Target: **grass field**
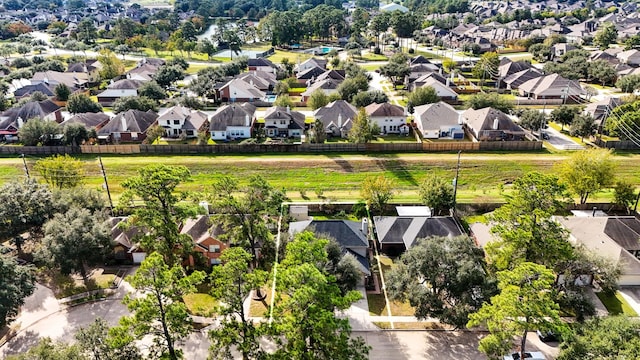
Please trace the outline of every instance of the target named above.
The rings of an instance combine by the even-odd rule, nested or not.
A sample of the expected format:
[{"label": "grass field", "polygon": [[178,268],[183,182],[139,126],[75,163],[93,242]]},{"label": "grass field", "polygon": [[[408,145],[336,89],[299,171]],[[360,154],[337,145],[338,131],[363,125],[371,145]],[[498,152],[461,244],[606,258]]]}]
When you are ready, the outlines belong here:
[{"label": "grass field", "polygon": [[210,295],[205,293],[194,293],[183,296],[183,300],[188,309],[189,313],[198,316],[202,316],[209,317],[215,314],[215,308],[218,304],[216,300]]},{"label": "grass field", "polygon": [[639,316],[634,310],[622,296],[619,291],[614,295],[607,295],[603,292],[595,293],[607,309],[611,315],[624,315],[634,317]]},{"label": "grass field", "polygon": [[[384,174],[396,183],[396,193],[391,202],[418,202],[418,187],[428,173],[433,173],[454,179],[457,155],[453,153],[417,153],[412,154],[298,154],[294,155],[278,154],[158,156],[126,155],[106,155],[102,157],[113,198],[116,202],[123,190],[120,184],[126,179],[136,174],[139,168],[148,164],[184,165],[191,170],[193,181],[182,185],[181,189],[192,191],[208,191],[216,180],[225,175],[235,176],[241,184],[246,184],[251,175],[261,175],[274,186],[286,190],[289,199],[301,202],[300,189],[311,192],[322,188],[325,198],[333,200],[359,200],[361,182],[368,176]],[[543,151],[532,153],[462,153],[457,200],[462,203],[503,201],[503,196],[498,188],[501,183],[505,193],[509,193],[510,184],[517,178],[530,171],[553,172],[555,165],[567,157],[567,153],[551,153]],[[615,156],[618,176],[635,184],[640,183],[640,154],[621,153]],[[85,186],[102,191],[103,182],[96,155],[80,155],[80,159],[85,162]],[[0,183],[24,177],[23,160],[16,156],[0,158]],[[613,197],[613,191],[605,191],[590,197],[590,201],[607,201]],[[33,177],[40,177],[33,167],[39,157],[27,156],[27,164]]]}]

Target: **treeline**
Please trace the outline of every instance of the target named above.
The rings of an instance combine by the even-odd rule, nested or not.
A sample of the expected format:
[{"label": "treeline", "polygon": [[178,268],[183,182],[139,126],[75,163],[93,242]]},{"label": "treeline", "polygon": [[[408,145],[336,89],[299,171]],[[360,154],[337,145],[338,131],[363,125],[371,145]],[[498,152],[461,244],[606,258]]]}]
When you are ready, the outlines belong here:
[{"label": "treeline", "polygon": [[[303,12],[307,10],[323,4],[336,8],[341,8],[341,0],[303,0],[300,5],[292,1],[284,0],[238,0],[234,1],[214,0],[177,0],[175,4],[176,11],[184,12],[193,11],[204,18],[215,17],[222,17],[241,18],[246,17],[250,19],[260,19],[264,17],[271,11],[286,11],[292,9],[298,9]],[[371,3],[368,0],[367,4]]]}]

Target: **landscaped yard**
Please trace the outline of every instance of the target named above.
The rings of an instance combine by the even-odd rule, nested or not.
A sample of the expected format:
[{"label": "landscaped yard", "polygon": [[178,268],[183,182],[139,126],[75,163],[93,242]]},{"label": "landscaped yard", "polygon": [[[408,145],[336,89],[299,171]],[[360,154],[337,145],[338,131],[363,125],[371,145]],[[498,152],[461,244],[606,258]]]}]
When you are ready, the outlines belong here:
[{"label": "landscaped yard", "polygon": [[639,316],[634,310],[622,296],[620,292],[617,292],[613,295],[608,295],[602,292],[596,293],[596,294],[603,304],[607,309],[611,315],[620,315],[622,314],[627,316],[634,317]]},{"label": "landscaped yard", "polygon": [[56,271],[54,272],[44,272],[40,274],[40,281],[45,283],[54,293],[57,299],[65,298],[74,295],[93,290],[104,289],[110,289],[116,277],[115,273],[104,273],[102,269],[96,269],[89,278],[87,286],[83,283],[82,278],[78,275],[71,276],[63,275]]},{"label": "landscaped yard", "polygon": [[[384,294],[367,294],[367,302],[368,300],[370,314],[376,316],[387,316],[388,314]],[[389,299],[390,301],[390,307],[391,315],[396,316],[411,316],[415,314],[414,308],[407,302],[400,302]],[[386,276],[393,266],[393,260],[385,255],[380,255],[379,259],[382,272]]]},{"label": "landscaped yard", "polygon": [[212,317],[215,313],[215,308],[218,304],[216,300],[210,295],[206,293],[196,293],[192,294],[184,295],[183,300],[190,314],[198,316]]},{"label": "landscaped yard", "polygon": [[269,317],[269,309],[271,302],[271,296],[272,294],[271,287],[263,287],[262,289],[263,295],[266,294],[265,300],[256,300],[252,297],[250,305],[249,313],[251,317]]}]

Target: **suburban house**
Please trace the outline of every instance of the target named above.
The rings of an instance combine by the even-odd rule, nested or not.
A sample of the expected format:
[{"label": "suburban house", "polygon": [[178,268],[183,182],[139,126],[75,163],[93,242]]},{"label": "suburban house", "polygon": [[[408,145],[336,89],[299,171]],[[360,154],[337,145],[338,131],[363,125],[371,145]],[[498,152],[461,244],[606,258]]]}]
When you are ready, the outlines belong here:
[{"label": "suburban house", "polygon": [[309,220],[289,223],[289,233],[292,235],[306,231],[311,231],[319,237],[333,239],[338,243],[342,251],[343,255],[347,254],[354,257],[358,262],[360,271],[366,277],[371,275],[369,260],[369,251],[370,253],[369,243],[367,238],[368,226],[366,219],[361,222],[342,220]]},{"label": "suburban house", "polygon": [[603,126],[606,119],[611,113],[614,109],[622,104],[622,100],[620,98],[608,97],[604,99],[596,102],[590,103],[584,108],[583,113],[592,116],[595,122],[599,127]]},{"label": "suburban house", "polygon": [[274,106],[267,109],[264,118],[264,126],[267,137],[301,137],[305,128],[305,115],[297,111],[293,111],[288,107]]},{"label": "suburban house", "polygon": [[437,65],[430,63],[417,63],[410,66],[410,72],[408,76],[409,83],[420,77],[424,75],[436,72],[436,73],[440,71],[440,69]]},{"label": "suburban house", "polygon": [[159,125],[166,129],[166,135],[169,137],[176,138],[182,136],[189,138],[197,137],[202,132],[207,132],[209,128],[208,116],[204,112],[198,111],[179,105],[167,109],[162,112],[157,119]]},{"label": "suburban house", "polygon": [[422,83],[422,87],[427,87],[427,86],[431,87],[435,90],[437,95],[441,100],[446,101],[457,101],[458,95],[454,90],[442,83],[433,77],[427,77]]},{"label": "suburban house", "polygon": [[115,116],[102,128],[98,132],[98,139],[109,143],[132,142],[141,143],[146,137],[146,133],[149,128],[157,123],[158,114],[150,110],[146,112],[135,110],[129,110]]},{"label": "suburban house", "polygon": [[453,217],[446,216],[442,217],[416,216],[377,216],[373,218],[375,226],[377,238],[382,252],[394,256],[402,253],[413,246],[420,239],[427,238],[433,236],[443,236],[452,237],[459,236],[464,234],[461,227]]},{"label": "suburban house", "polygon": [[556,217],[556,220],[570,232],[570,240],[575,244],[581,244],[591,251],[607,258],[620,266],[622,273],[618,281],[619,286],[635,286],[640,285],[640,241],[640,221],[634,217],[584,217],[574,216],[572,217]]},{"label": "suburban house", "polygon": [[117,100],[121,98],[128,97],[134,97],[138,96],[138,90],[145,82],[141,80],[123,79],[112,83],[108,85],[106,90],[102,92],[97,95],[97,100],[101,105],[106,106],[111,106]]},{"label": "suburban house", "polygon": [[253,125],[256,120],[256,107],[248,102],[241,104],[231,104],[220,107],[216,111],[211,117],[209,131],[213,140],[222,140],[245,139],[251,137],[251,130]]},{"label": "suburban house", "polygon": [[80,124],[84,125],[88,129],[92,129],[99,130],[110,121],[110,117],[106,114],[101,112],[99,113],[81,113],[75,114],[61,123],[61,127],[71,124]]},{"label": "suburban house", "polygon": [[409,90],[412,91],[416,89],[424,86],[428,83],[431,83],[431,79],[435,80],[448,87],[450,87],[452,82],[450,78],[446,78],[442,75],[438,73],[433,72],[424,75],[416,79],[408,85]]},{"label": "suburban house", "polygon": [[59,123],[63,120],[60,107],[50,100],[46,100],[38,102],[34,101],[27,102],[23,106],[9,109],[0,114],[0,137],[6,140],[15,140],[19,129],[23,126],[24,123],[33,118],[38,118]]},{"label": "suburban house", "polygon": [[509,75],[502,79],[500,83],[502,85],[509,90],[514,90],[519,88],[523,84],[533,79],[537,79],[545,75],[542,71],[535,68],[529,68]]},{"label": "suburban house", "polygon": [[490,141],[513,140],[523,140],[525,137],[525,131],[504,113],[502,111],[488,107],[486,108],[475,110],[471,108],[463,112],[461,116],[466,127],[469,132],[473,137],[475,141]]},{"label": "suburban house", "polygon": [[325,131],[327,135],[345,138],[347,137],[348,133],[352,126],[352,119],[354,119],[357,113],[356,107],[344,100],[337,100],[315,110],[313,114],[314,119],[322,121]]},{"label": "suburban house", "polygon": [[404,13],[408,12],[409,10],[408,8],[399,4],[393,3],[388,3],[390,4],[383,5],[380,7],[380,11],[383,12],[389,12],[391,13],[397,11]]},{"label": "suburban house", "polygon": [[459,140],[464,140],[464,131],[462,127],[461,114],[450,105],[442,101],[437,103],[421,105],[414,108],[414,123],[421,133],[423,138],[428,139],[436,139],[443,138]]},{"label": "suburban house", "polygon": [[60,72],[54,71],[45,71],[41,72],[37,72],[32,76],[31,80],[31,84],[44,83],[53,85],[64,84],[71,89],[80,88],[84,88],[87,82],[86,80],[81,79],[77,77],[71,73]]},{"label": "suburban house", "polygon": [[622,63],[633,66],[637,66],[640,65],[640,50],[634,49],[633,49],[625,51],[619,52],[616,56]]},{"label": "suburban house", "polygon": [[[218,236],[222,233],[220,228],[216,226],[211,227],[209,215],[201,215],[196,218],[186,220],[182,228],[180,233],[189,235],[192,238],[194,246],[194,250],[201,254],[207,260],[207,264],[212,265],[216,265],[221,263],[220,258],[221,252],[229,247],[227,242],[219,240]],[[195,262],[192,256],[189,257],[189,265],[193,266]]]},{"label": "suburban house", "polygon": [[311,58],[299,64],[294,67],[294,71],[299,73],[315,67],[318,67],[322,69],[326,69],[327,61],[326,59],[316,58]]},{"label": "suburban house", "polygon": [[137,66],[137,67],[126,72],[125,75],[126,79],[147,82],[153,80],[153,77],[159,68],[150,64],[143,64]]},{"label": "suburban house", "polygon": [[86,62],[82,62],[74,63],[69,65],[66,72],[71,74],[77,78],[85,81],[89,84],[95,84],[100,81],[100,77],[99,73],[102,68],[102,64],[96,60],[87,60]]},{"label": "suburban house", "polygon": [[142,235],[143,231],[140,227],[133,226],[123,227],[121,223],[127,220],[127,217],[110,217],[111,232],[111,236],[114,246],[114,256],[115,260],[122,261],[129,263],[139,264],[146,258],[147,253],[138,247],[135,237]]},{"label": "suburban house", "polygon": [[[26,97],[30,97],[34,92],[39,92],[45,95],[50,98],[55,96],[55,87],[58,85],[54,85],[46,83],[38,83],[36,84],[30,84],[19,88],[14,91],[13,90],[13,94],[16,99],[20,99]],[[72,92],[76,89],[70,89]]]},{"label": "suburban house", "polygon": [[314,82],[318,77],[325,73],[326,69],[318,67],[314,67],[297,73],[296,76],[298,83],[303,84],[308,86]]},{"label": "suburban house", "polygon": [[409,130],[406,121],[407,115],[406,117],[405,110],[401,106],[384,103],[379,104],[373,103],[365,107],[365,110],[370,119],[371,123],[378,125],[382,134],[386,134],[393,133],[397,134],[404,133],[402,134],[408,133]]},{"label": "suburban house", "polygon": [[266,93],[260,90],[255,86],[240,79],[232,79],[221,87],[219,90],[219,98],[224,102],[248,102],[259,101],[265,99]]},{"label": "suburban house", "polygon": [[341,83],[341,81],[330,79],[326,79],[321,81],[316,81],[303,92],[301,94],[301,101],[306,103],[314,92],[318,90],[323,92],[325,95],[329,96],[336,93],[338,88]]},{"label": "suburban house", "polygon": [[261,71],[275,74],[278,68],[275,64],[269,60],[264,58],[255,58],[251,59],[248,59],[248,67],[249,71]]},{"label": "suburban house", "polygon": [[568,102],[577,102],[580,96],[586,95],[586,92],[577,81],[564,78],[558,74],[551,74],[529,80],[521,84],[518,88],[521,97],[522,96],[537,99],[564,99]]},{"label": "suburban house", "polygon": [[251,72],[245,72],[238,75],[235,78],[242,80],[247,83],[251,85],[264,92],[271,92],[274,88],[278,81],[276,79],[275,74],[263,72],[253,71]]}]

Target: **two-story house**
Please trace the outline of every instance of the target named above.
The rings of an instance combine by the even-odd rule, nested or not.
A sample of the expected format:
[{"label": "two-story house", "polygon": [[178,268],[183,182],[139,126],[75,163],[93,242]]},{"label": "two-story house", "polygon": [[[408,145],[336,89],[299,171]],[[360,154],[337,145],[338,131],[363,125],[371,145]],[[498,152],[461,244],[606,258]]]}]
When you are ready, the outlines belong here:
[{"label": "two-story house", "polygon": [[299,112],[293,111],[288,107],[275,106],[268,109],[265,113],[264,124],[266,136],[271,137],[301,137],[305,128],[305,115]]},{"label": "two-story house", "polygon": [[407,117],[404,110],[401,106],[384,103],[379,104],[373,103],[365,107],[365,111],[369,117],[372,124],[377,124],[382,134],[393,134],[408,133],[409,130],[406,121]]},{"label": "two-story house", "polygon": [[178,105],[167,109],[159,115],[158,120],[159,125],[166,129],[166,136],[176,138],[182,136],[189,138],[197,137],[199,133],[208,131],[209,126],[208,117],[204,112],[194,110]]},{"label": "two-story house", "polygon": [[211,138],[215,140],[247,139],[251,137],[251,130],[253,125],[256,120],[256,107],[248,102],[241,104],[231,104],[220,107],[211,117],[209,130],[211,134]]}]

